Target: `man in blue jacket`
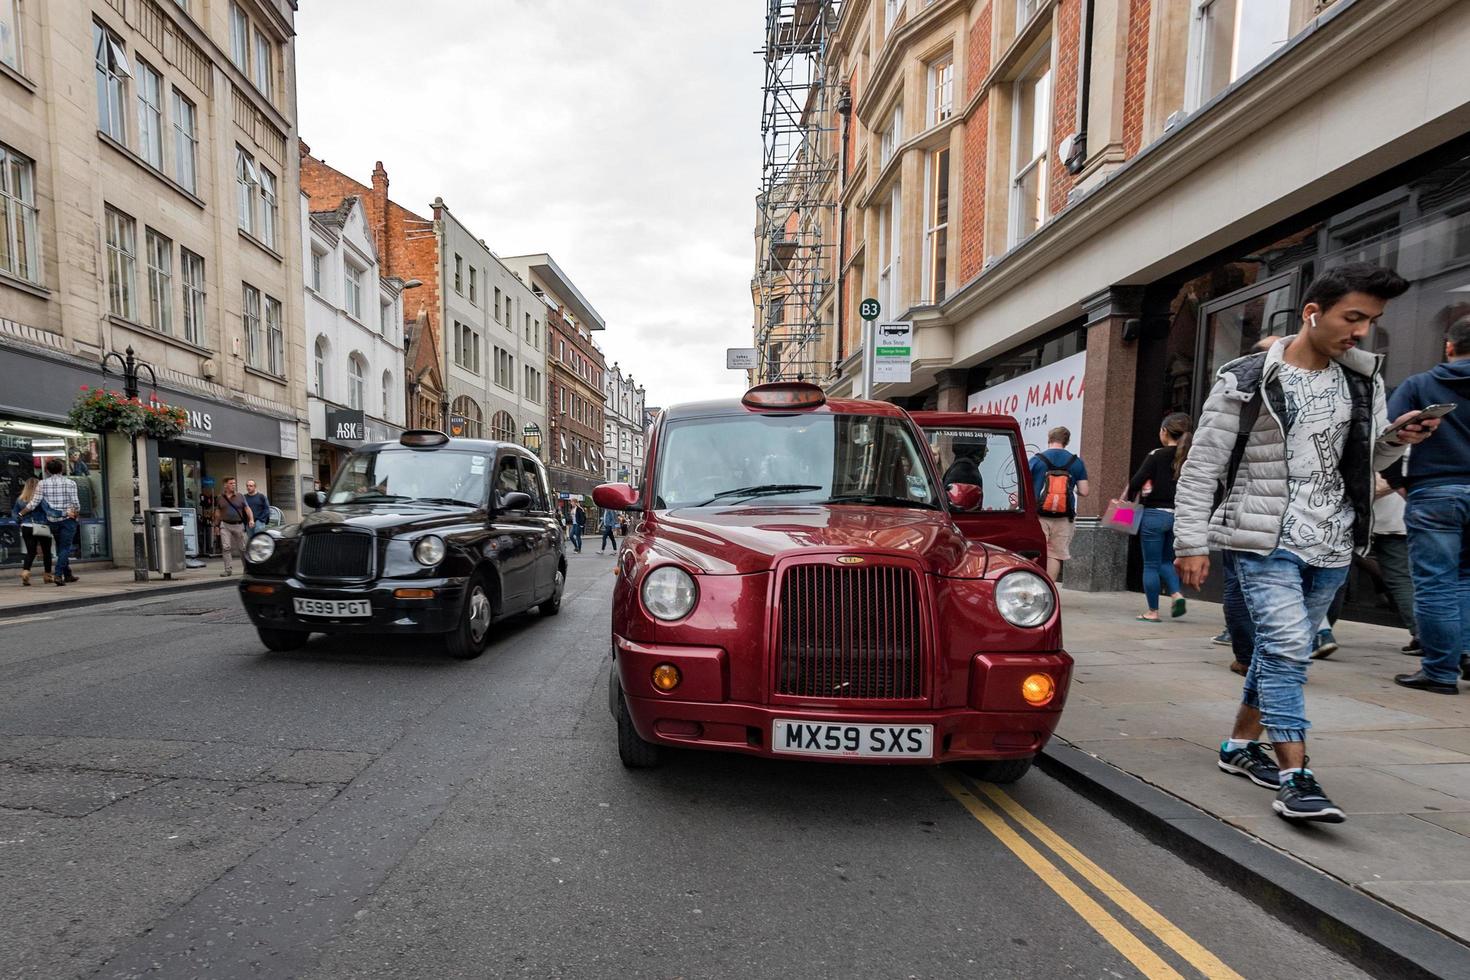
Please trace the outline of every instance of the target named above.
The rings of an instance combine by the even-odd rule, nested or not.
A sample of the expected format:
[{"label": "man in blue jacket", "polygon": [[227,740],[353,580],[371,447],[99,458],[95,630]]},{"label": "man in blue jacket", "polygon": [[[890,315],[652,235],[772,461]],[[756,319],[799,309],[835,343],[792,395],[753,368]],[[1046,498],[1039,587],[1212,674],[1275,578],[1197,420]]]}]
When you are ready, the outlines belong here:
[{"label": "man in blue jacket", "polygon": [[1394,677],[1397,685],[1447,695],[1458,695],[1461,676],[1470,681],[1470,665],[1461,661],[1462,652],[1470,650],[1470,315],[1454,321],[1446,333],[1445,363],[1407,379],[1395,391],[1388,404],[1389,417],[1439,404],[1454,403],[1457,408],[1442,419],[1435,437],[1414,448],[1404,470],[1408,490],[1405,517],[1414,590],[1414,613],[1422,649],[1421,670]]}]

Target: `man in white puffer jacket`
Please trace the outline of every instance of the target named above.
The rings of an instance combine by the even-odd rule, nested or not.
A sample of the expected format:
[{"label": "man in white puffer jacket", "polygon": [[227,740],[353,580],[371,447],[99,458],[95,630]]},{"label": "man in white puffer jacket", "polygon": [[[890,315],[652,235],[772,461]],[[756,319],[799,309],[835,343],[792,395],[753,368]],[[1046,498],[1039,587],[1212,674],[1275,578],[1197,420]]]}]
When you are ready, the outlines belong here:
[{"label": "man in white puffer jacket", "polygon": [[[1423,422],[1388,433],[1379,357],[1357,348],[1391,301],[1409,287],[1393,270],[1353,263],[1324,272],[1305,291],[1300,333],[1276,342],[1268,351],[1239,358],[1223,366],[1204,406],[1192,449],[1176,484],[1175,561],[1184,584],[1197,589],[1208,575],[1210,550],[1231,550],[1257,637],[1232,735],[1221,744],[1218,768],[1278,791],[1272,808],[1285,819],[1340,822],[1345,818],[1305,767],[1307,722],[1302,689],[1315,629],[1347,575],[1355,551],[1365,554],[1371,542],[1375,474],[1432,433],[1436,423]],[[1264,729],[1274,746],[1275,762],[1259,742]],[[1220,507],[1213,506],[1220,485],[1226,489]]]}]

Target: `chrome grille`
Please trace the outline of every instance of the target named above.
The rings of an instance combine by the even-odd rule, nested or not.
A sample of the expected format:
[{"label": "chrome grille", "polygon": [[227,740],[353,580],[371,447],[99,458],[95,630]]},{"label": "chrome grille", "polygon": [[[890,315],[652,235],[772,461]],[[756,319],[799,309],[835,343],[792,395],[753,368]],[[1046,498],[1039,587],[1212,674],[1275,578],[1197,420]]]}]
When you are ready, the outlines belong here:
[{"label": "chrome grille", "polygon": [[912,700],[924,697],[925,635],[922,622],[918,574],[910,568],[880,565],[845,566],[824,564],[801,564],[787,567],[781,580],[775,686],[776,694],[800,697],[877,700]]},{"label": "chrome grille", "polygon": [[367,532],[340,530],[329,530],[305,534],[300,543],[297,560],[297,573],[301,578],[324,579],[360,580],[372,578],[373,560],[374,536]]}]

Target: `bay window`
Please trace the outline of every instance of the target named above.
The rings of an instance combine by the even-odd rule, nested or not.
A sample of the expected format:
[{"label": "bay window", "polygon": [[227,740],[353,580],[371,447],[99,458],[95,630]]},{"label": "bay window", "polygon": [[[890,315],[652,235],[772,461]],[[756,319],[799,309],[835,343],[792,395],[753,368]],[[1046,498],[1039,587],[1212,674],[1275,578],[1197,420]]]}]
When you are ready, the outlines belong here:
[{"label": "bay window", "polygon": [[925,246],[925,275],[928,297],[932,303],[941,303],[946,295],[947,263],[947,231],[949,211],[949,149],[940,149],[930,154],[927,175]]},{"label": "bay window", "polygon": [[1291,5],[1283,0],[1194,0],[1190,37],[1190,54],[1186,77],[1187,109],[1192,110],[1203,104],[1267,58],[1291,38]]},{"label": "bay window", "polygon": [[1047,161],[1050,138],[1051,68],[1049,60],[1050,45],[1046,45],[1013,84],[1011,196],[1008,244],[1014,246],[1037,230],[1046,217],[1047,199]]}]

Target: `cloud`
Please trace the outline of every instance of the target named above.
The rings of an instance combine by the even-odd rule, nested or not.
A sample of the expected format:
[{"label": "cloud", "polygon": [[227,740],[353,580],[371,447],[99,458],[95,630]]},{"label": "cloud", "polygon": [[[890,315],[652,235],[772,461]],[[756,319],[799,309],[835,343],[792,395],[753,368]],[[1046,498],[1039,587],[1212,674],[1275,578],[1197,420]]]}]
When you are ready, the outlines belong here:
[{"label": "cloud", "polygon": [[303,6],[297,17],[298,102],[302,137],[330,164],[365,182],[379,158],[389,172],[393,199],[423,214],[437,195],[500,255],[549,251],[609,323],[598,339],[608,358],[637,376],[655,405],[740,392],[745,375],[724,369],[724,348],[750,344],[754,209],[760,162],[761,61],[753,52],[763,38],[763,9],[748,0],[413,0],[322,0]]}]

